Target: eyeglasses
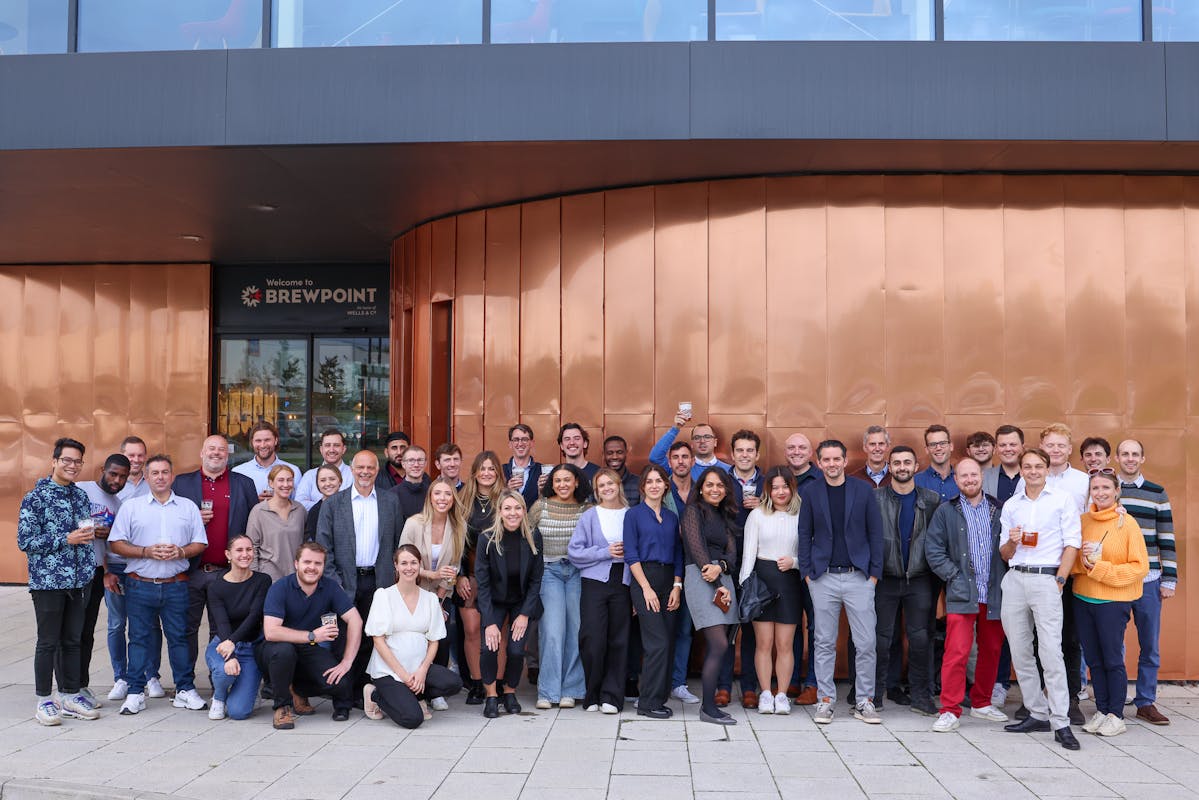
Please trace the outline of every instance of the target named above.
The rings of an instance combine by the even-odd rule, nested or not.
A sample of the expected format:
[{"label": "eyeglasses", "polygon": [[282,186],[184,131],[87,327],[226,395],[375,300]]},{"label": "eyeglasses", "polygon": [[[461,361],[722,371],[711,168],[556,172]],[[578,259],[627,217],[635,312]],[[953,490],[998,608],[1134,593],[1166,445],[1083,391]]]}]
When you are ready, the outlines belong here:
[{"label": "eyeglasses", "polygon": [[529,443],[533,440],[528,437],[512,437],[509,441],[514,444],[523,443]]},{"label": "eyeglasses", "polygon": [[943,447],[947,447],[951,444],[949,440],[942,441],[932,442],[927,442],[926,445],[929,449],[938,449]]},{"label": "eyeglasses", "polygon": [[82,466],[84,462],[82,459],[78,459],[66,457],[59,457],[57,460],[62,464],[66,466],[77,467]]},{"label": "eyeglasses", "polygon": [[1095,468],[1088,470],[1088,476],[1094,476],[1099,474],[1110,475],[1115,475],[1114,469],[1109,467],[1105,467],[1101,468]]},{"label": "eyeglasses", "polygon": [[715,435],[711,434],[695,434],[691,437],[693,441],[700,441],[715,440]]}]

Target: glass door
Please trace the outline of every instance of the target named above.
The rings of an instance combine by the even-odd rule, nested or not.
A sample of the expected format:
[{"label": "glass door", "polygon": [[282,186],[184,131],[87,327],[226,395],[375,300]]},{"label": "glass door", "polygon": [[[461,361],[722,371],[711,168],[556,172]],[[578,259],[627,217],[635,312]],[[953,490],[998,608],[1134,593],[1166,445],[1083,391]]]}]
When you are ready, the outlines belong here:
[{"label": "glass door", "polygon": [[311,410],[312,414],[311,436],[315,449],[322,431],[333,427],[345,434],[349,451],[368,448],[381,452],[388,429],[390,373],[389,339],[385,337],[315,337],[313,341]]},{"label": "glass door", "polygon": [[279,456],[303,469],[308,467],[310,431],[308,396],[309,392],[309,341],[307,337],[283,338],[238,338],[220,339],[216,418],[216,432],[227,437],[234,446],[230,461],[233,466],[253,458],[248,445],[248,432],[258,421],[267,420],[278,428],[280,437]]}]

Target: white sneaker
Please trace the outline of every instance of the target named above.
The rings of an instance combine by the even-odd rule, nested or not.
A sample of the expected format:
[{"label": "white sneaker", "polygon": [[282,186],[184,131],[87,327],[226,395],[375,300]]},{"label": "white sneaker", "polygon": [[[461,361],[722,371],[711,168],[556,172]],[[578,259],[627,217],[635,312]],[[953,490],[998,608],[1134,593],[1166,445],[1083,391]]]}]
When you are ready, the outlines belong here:
[{"label": "white sneaker", "polygon": [[443,697],[435,697],[430,702],[430,707],[435,711],[449,711],[449,706],[447,700]]},{"label": "white sneaker", "polygon": [[1077,700],[1081,702],[1090,699],[1090,696],[1087,688],[1085,686],[1076,694]]},{"label": "white sneaker", "polygon": [[1133,705],[1136,696],[1135,687],[1129,689],[1126,695],[1125,702],[1125,706]]},{"label": "white sneaker", "polygon": [[161,698],[165,697],[165,691],[162,686],[159,678],[151,678],[147,680],[144,693],[150,698]]},{"label": "white sneaker", "polygon": [[78,693],[86,698],[94,709],[98,709],[102,707],[102,702],[94,694],[89,687],[82,687]]},{"label": "white sneaker", "polygon": [[994,705],[991,705],[980,708],[971,708],[969,716],[993,722],[1007,722],[1009,718],[1006,714]]},{"label": "white sneaker", "polygon": [[592,704],[585,707],[584,710],[585,712],[594,713],[598,713],[601,707],[597,704]]},{"label": "white sneaker", "polygon": [[881,724],[882,720],[871,700],[866,700],[856,705],[854,713],[854,717],[868,724]]},{"label": "white sneaker", "polygon": [[124,700],[128,693],[128,683],[123,679],[118,679],[115,683],[113,688],[108,694],[108,699],[112,701],[119,701]]},{"label": "white sneaker", "polygon": [[211,702],[211,706],[208,713],[208,718],[211,720],[221,720],[226,718],[226,705],[224,701],[213,698]]},{"label": "white sneaker", "polygon": [[774,697],[769,691],[763,691],[759,697],[759,703],[758,710],[760,714],[766,715],[775,713],[775,704]]},{"label": "white sneaker", "polygon": [[685,704],[697,704],[701,702],[699,698],[690,692],[686,684],[682,684],[673,688],[671,696]]},{"label": "white sneaker", "polygon": [[813,719],[816,724],[830,724],[833,720],[834,713],[832,701],[825,699],[817,703]]},{"label": "white sneaker", "polygon": [[187,690],[177,691],[173,700],[172,705],[177,708],[185,708],[189,710],[202,710],[208,706],[195,689],[189,689]]},{"label": "white sneaker", "polygon": [[129,693],[122,704],[119,714],[124,715],[134,715],[145,709],[146,705],[145,700],[145,695],[142,693]]},{"label": "white sneaker", "polygon": [[1096,731],[1099,735],[1107,737],[1116,736],[1125,733],[1127,729],[1125,721],[1121,718],[1113,714],[1108,714]]},{"label": "white sneaker", "polygon": [[997,708],[1002,708],[1006,703],[1008,693],[1008,689],[1004,687],[1001,683],[996,683],[993,688],[991,698],[991,705]]},{"label": "white sneaker", "polygon": [[575,699],[572,697],[564,697],[560,699],[558,704],[559,708],[569,709],[575,707],[576,703]]},{"label": "white sneaker", "polygon": [[100,714],[91,704],[87,697],[82,694],[61,698],[61,713],[63,717],[93,720],[98,719]]},{"label": "white sneaker", "polygon": [[792,703],[791,699],[787,696],[785,692],[779,692],[775,697],[775,714],[783,715],[787,715],[791,713]]},{"label": "white sneaker", "polygon": [[1095,734],[1105,720],[1107,715],[1097,710],[1088,721],[1082,726],[1082,730],[1088,733]]},{"label": "white sneaker", "polygon": [[600,706],[600,712],[607,715],[611,715],[619,713],[619,709],[614,705],[607,703],[605,703]]},{"label": "white sneaker", "polygon": [[57,726],[61,725],[61,713],[57,704],[51,699],[47,699],[38,703],[35,716],[36,720],[43,726]]},{"label": "white sneaker", "polygon": [[545,698],[539,697],[538,698],[535,704],[535,708],[542,710],[548,710],[551,708],[551,704],[549,700]]},{"label": "white sneaker", "polygon": [[943,712],[934,723],[932,727],[932,732],[951,732],[960,728],[960,722],[958,717],[949,712]]}]

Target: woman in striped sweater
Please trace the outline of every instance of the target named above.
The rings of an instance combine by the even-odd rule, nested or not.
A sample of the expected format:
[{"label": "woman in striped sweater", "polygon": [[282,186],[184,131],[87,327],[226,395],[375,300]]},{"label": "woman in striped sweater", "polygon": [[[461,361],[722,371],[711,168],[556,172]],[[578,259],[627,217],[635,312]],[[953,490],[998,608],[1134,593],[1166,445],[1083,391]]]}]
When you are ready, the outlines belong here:
[{"label": "woman in striped sweater", "polygon": [[579,652],[580,609],[582,583],[581,572],[568,560],[567,553],[570,540],[580,519],[589,506],[586,500],[591,491],[581,470],[570,464],[559,464],[553,468],[542,490],[542,496],[530,512],[530,524],[541,538],[544,569],[540,592],[544,610],[538,624],[539,662],[537,709],[547,709],[556,704],[563,708],[574,708],[577,699],[585,695],[584,675]]}]

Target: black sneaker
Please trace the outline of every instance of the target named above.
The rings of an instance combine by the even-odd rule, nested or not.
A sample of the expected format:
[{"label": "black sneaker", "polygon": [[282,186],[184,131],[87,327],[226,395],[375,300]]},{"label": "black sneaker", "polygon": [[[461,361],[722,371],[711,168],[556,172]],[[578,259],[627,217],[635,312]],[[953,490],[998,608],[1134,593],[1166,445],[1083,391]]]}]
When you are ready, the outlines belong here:
[{"label": "black sneaker", "polygon": [[498,697],[486,697],[483,701],[483,714],[485,718],[491,719],[495,719],[499,717],[498,701]]},{"label": "black sneaker", "polygon": [[901,706],[911,705],[912,701],[910,694],[898,686],[887,691],[886,698]]},{"label": "black sneaker", "polygon": [[465,705],[479,705],[484,703],[484,696],[481,681],[471,680],[465,701]]},{"label": "black sneaker", "polygon": [[503,696],[503,705],[506,713],[511,714],[519,714],[522,709],[514,693],[505,693]]},{"label": "black sneaker", "polygon": [[926,698],[920,699],[913,699],[910,705],[909,710],[913,712],[927,716],[937,716],[939,712],[939,708]]}]

